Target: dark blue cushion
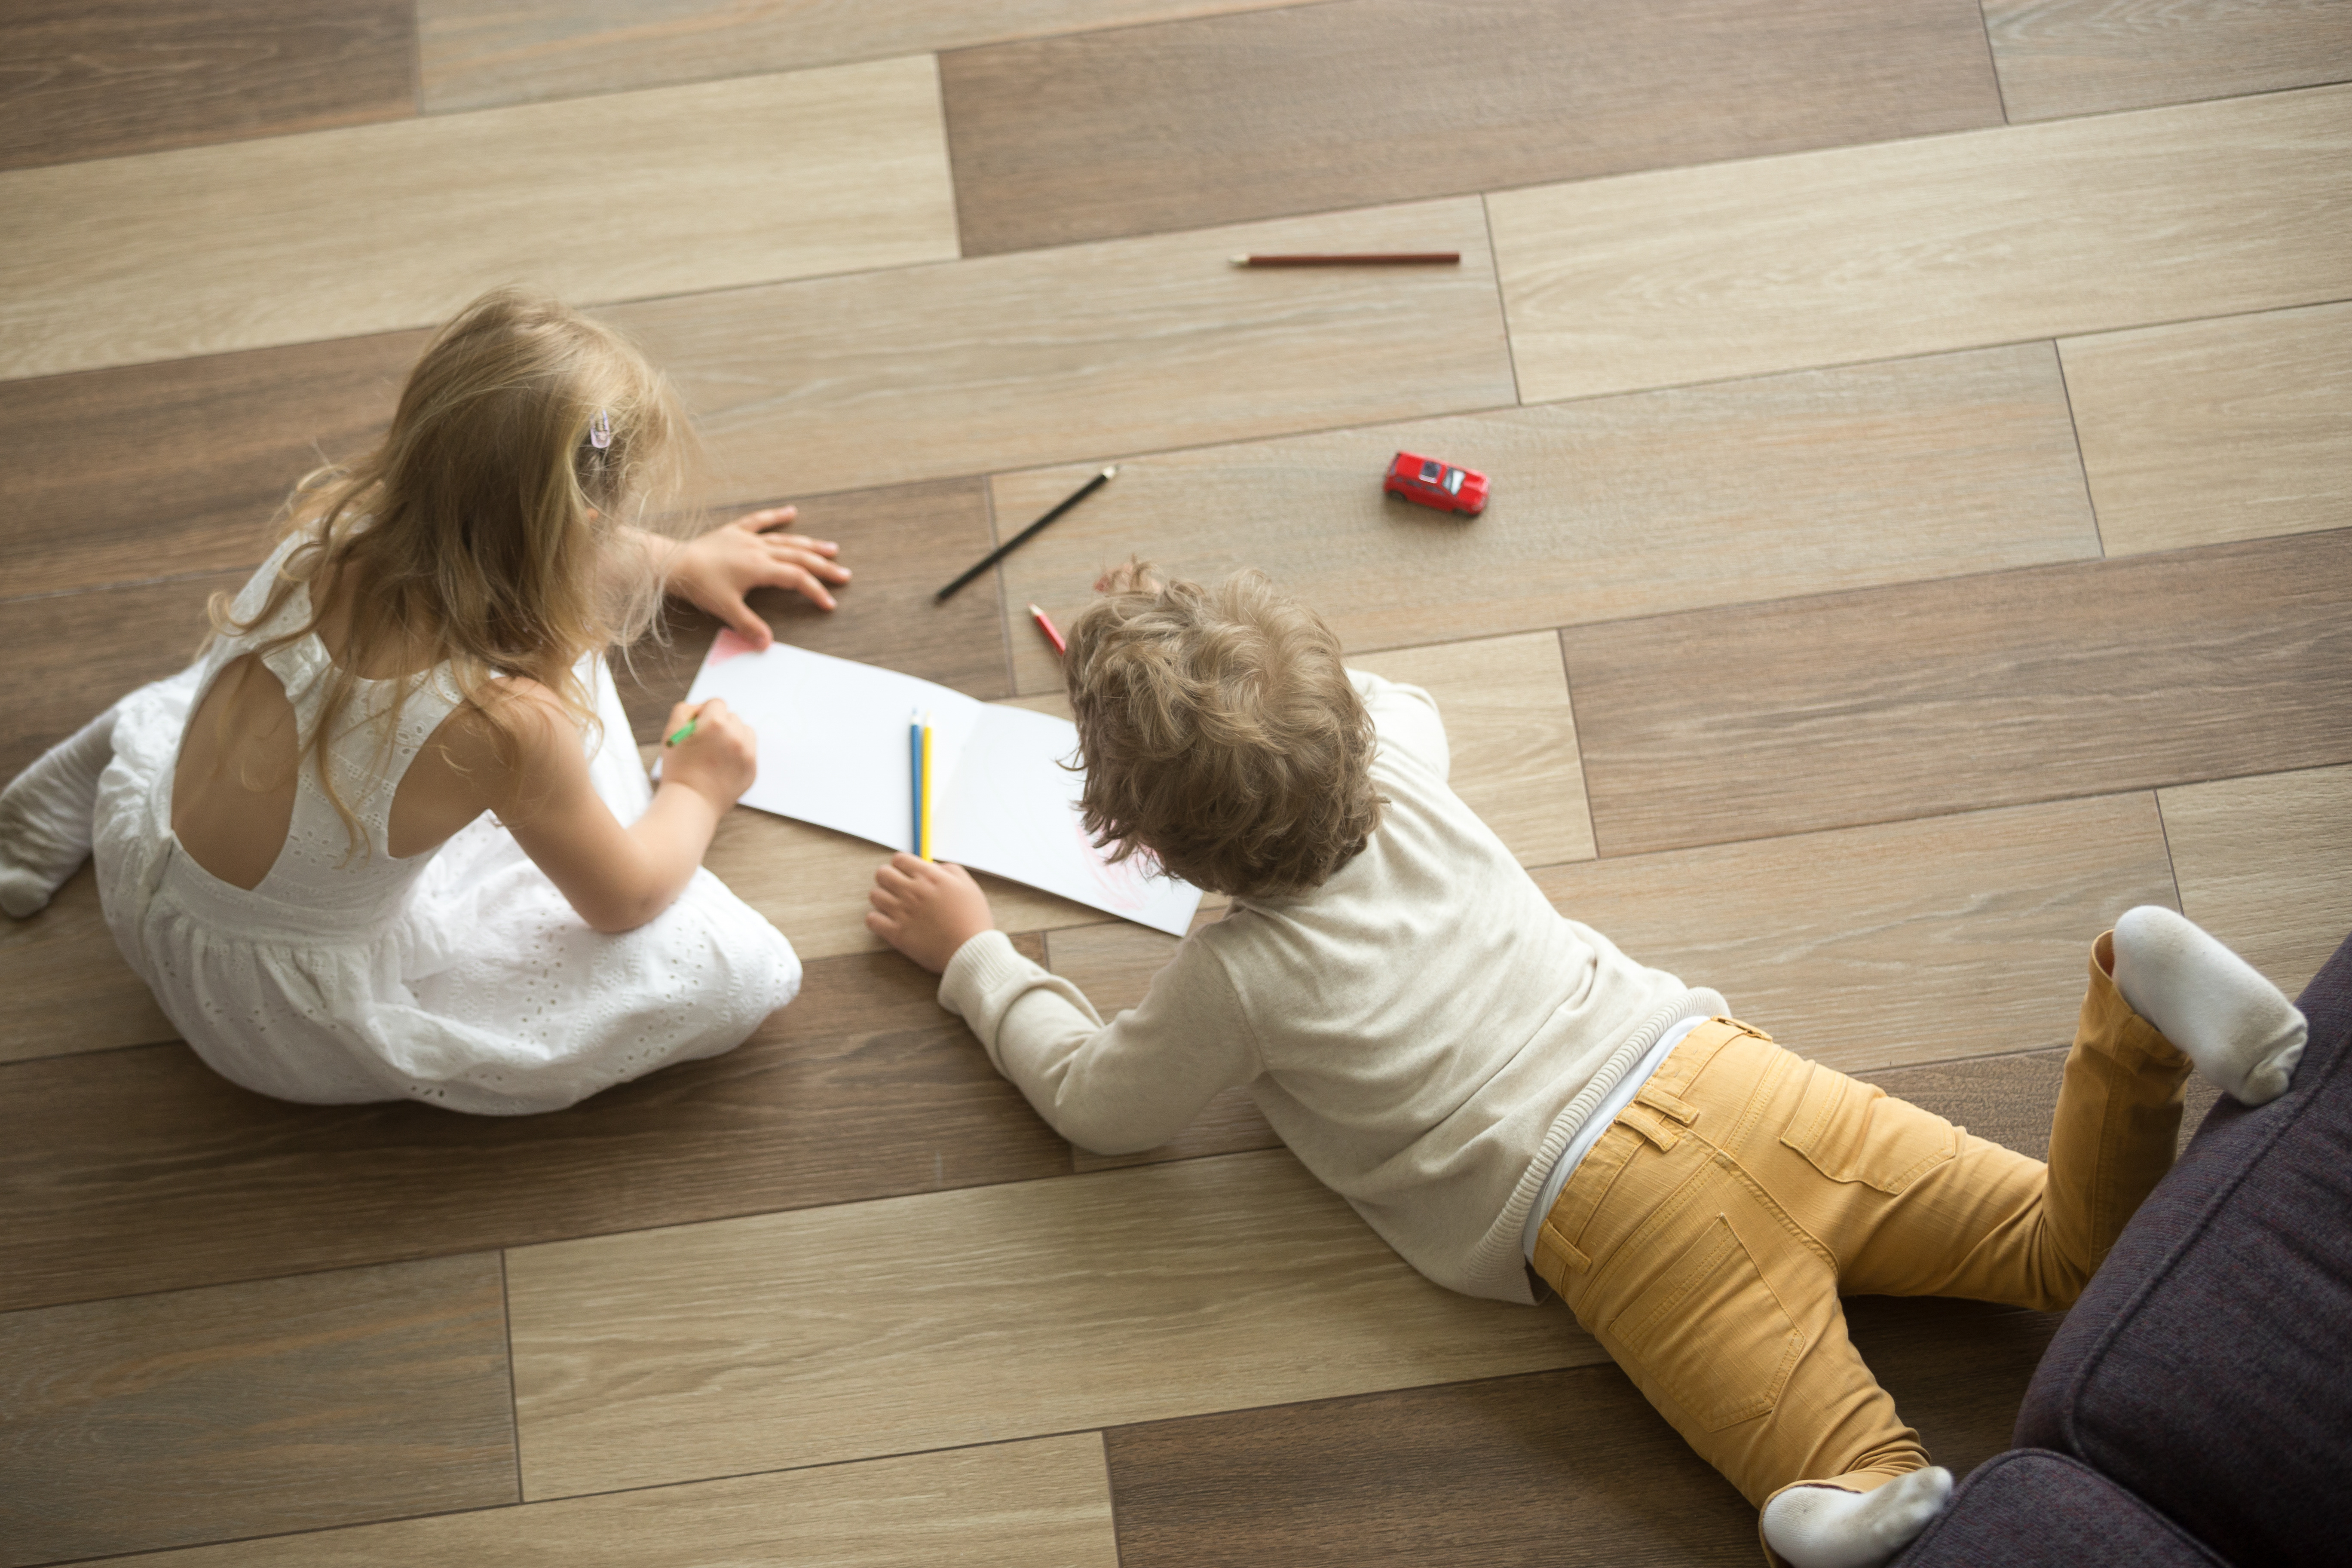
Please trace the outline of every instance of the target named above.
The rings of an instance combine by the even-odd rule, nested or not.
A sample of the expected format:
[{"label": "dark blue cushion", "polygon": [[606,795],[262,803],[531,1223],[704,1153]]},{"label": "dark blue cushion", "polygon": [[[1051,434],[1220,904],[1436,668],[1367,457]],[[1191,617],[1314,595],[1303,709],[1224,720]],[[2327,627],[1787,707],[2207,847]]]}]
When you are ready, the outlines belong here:
[{"label": "dark blue cushion", "polygon": [[2171,1518],[2231,1562],[2243,1565],[2339,1564],[2352,1560],[2352,1489],[2344,1471],[2352,1456],[2352,940],[2347,940],[2299,999],[2313,1035],[2287,1095],[2256,1110],[2224,1098],[2201,1125],[2181,1160],[2136,1215],[2053,1341],[2028,1389],[2014,1441],[2076,1457]]},{"label": "dark blue cushion", "polygon": [[2089,1568],[2102,1564],[2129,1564],[2136,1568],[2225,1568],[2219,1560],[2170,1521],[2074,1458],[2042,1450],[2014,1448],[1979,1466],[1957,1489],[1949,1508],[1897,1559],[1893,1568]]}]

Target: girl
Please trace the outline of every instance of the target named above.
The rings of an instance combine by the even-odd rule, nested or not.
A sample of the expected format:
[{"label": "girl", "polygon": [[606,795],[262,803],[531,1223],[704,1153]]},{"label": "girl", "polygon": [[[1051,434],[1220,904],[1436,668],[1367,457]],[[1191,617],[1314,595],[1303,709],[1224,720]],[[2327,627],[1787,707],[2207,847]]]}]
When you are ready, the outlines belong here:
[{"label": "girl", "polygon": [[0,908],[30,915],[94,851],[103,911],[120,946],[191,1047],[223,1076],[261,1093],[313,1103],[411,1098],[466,1111],[504,1115],[555,1109],[666,1064],[729,1050],[797,992],[800,965],[784,938],[698,865],[718,822],[754,776],[752,734],[719,702],[672,712],[660,787],[650,790],[602,655],[645,631],[667,588],[766,645],[770,634],[742,598],[755,585],[792,586],[829,609],[836,546],[777,531],[792,509],[755,513],[678,546],[632,525],[676,498],[691,436],[669,384],[614,332],[553,302],[503,289],[479,299],[436,337],[411,374],[384,442],[354,469],[316,473],[295,492],[288,536],[239,595],[212,603],[213,638],[193,668],[131,694],[0,793]]}]

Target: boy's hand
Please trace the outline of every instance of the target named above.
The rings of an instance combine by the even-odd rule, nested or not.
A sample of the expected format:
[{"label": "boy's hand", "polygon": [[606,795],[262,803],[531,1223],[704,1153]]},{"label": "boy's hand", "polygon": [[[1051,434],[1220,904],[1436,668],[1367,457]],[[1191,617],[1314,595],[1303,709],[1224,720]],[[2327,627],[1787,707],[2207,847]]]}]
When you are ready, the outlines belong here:
[{"label": "boy's hand", "polygon": [[766,620],[748,606],[745,595],[759,587],[791,588],[829,612],[836,604],[825,586],[848,581],[851,571],[836,562],[838,544],[778,531],[795,520],[797,509],[787,506],[751,512],[696,537],[679,551],[670,568],[666,587],[721,620],[760,650],[773,640]]},{"label": "boy's hand", "polygon": [[[723,815],[756,778],[757,745],[753,728],[729,710],[723,700],[713,698],[700,704],[679,703],[673,708],[664,728],[665,744],[661,752],[663,783],[677,783],[701,794]],[[666,741],[692,721],[694,732],[673,746]]]},{"label": "boy's hand", "polygon": [[940,973],[964,942],[994,926],[986,896],[967,871],[960,866],[923,860],[901,851],[877,870],[866,921],[866,927],[929,972]]},{"label": "boy's hand", "polygon": [[1163,585],[1151,566],[1131,555],[1128,562],[1104,569],[1092,585],[1097,594],[1157,593]]}]

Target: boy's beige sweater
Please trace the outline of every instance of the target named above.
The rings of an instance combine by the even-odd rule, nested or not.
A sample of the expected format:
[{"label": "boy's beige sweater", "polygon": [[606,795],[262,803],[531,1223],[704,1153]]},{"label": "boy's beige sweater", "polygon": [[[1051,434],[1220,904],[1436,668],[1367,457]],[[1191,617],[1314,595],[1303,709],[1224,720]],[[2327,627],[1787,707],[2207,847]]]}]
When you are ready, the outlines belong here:
[{"label": "boy's beige sweater", "polygon": [[1523,1222],[1549,1166],[1607,1090],[1674,1021],[1726,1012],[1723,998],[1630,960],[1602,935],[1556,912],[1502,843],[1447,787],[1448,747],[1434,705],[1423,690],[1354,673],[1379,731],[1373,777],[1388,804],[1368,847],[1313,892],[1290,900],[1235,900],[1228,914],[1186,938],[1138,1007],[1105,1025],[1082,994],[990,931],[963,944],[943,973],[939,999],[967,1020],[998,1068],[1065,1138],[1102,1153],[1138,1152],[1169,1141],[1222,1089],[1242,1084],[1297,1156],[1425,1276],[1457,1291],[1523,1303],[1534,1300],[1518,1244]]}]

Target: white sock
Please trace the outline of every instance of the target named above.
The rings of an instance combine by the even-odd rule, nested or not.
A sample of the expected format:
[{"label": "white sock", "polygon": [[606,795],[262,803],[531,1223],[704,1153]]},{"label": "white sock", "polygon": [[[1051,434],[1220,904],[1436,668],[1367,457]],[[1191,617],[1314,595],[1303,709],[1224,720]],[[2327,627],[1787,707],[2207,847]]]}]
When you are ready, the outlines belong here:
[{"label": "white sock", "polygon": [[95,807],[100,777],[113,754],[112,739],[116,712],[112,708],[36,761],[0,792],[0,910],[20,920],[39,910],[89,855],[93,839]]},{"label": "white sock", "polygon": [[2189,1056],[2206,1079],[2248,1106],[2263,1104],[2284,1092],[2305,1046],[2308,1026],[2304,1017],[2273,984],[2224,945],[2175,911],[2160,906],[2140,906],[2128,910],[2116,921],[2114,936],[2114,979],[2127,1003]]},{"label": "white sock", "polygon": [[1772,1550],[1795,1568],[1877,1568],[1914,1539],[1944,1510],[1954,1484],[1948,1469],[1932,1466],[1897,1478],[1864,1494],[1822,1485],[1796,1485],[1771,1498],[1762,1513],[1762,1532]]}]

